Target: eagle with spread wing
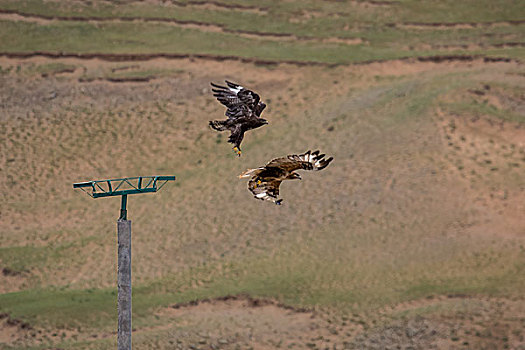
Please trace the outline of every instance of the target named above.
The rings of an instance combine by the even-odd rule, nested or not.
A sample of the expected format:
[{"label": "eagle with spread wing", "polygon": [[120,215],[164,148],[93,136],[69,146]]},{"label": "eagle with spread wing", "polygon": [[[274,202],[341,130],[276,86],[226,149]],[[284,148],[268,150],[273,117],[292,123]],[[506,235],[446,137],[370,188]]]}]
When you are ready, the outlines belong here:
[{"label": "eagle with spread wing", "polygon": [[302,169],[307,170],[313,170],[318,171],[326,168],[333,159],[333,157],[326,159],[324,158],[325,154],[319,154],[319,150],[312,152],[309,150],[303,154],[297,155],[289,155],[285,157],[273,159],[263,167],[247,170],[240,175],[239,178],[251,178],[248,184],[248,189],[253,193],[255,198],[262,200],[268,200],[273,202],[278,205],[282,204],[283,199],[278,199],[279,193],[279,186],[283,180],[301,179],[300,175],[293,171]]},{"label": "eagle with spread wing", "polygon": [[209,124],[212,128],[218,131],[224,131],[229,130],[231,133],[228,142],[234,144],[233,150],[240,156],[241,152],[240,145],[246,131],[260,127],[268,123],[268,121],[260,117],[261,114],[267,105],[261,101],[258,94],[235,83],[230,82],[226,80],[227,86],[222,86],[211,83],[213,94],[221,104],[227,107],[225,115],[229,118],[225,120],[220,120],[210,121]]}]

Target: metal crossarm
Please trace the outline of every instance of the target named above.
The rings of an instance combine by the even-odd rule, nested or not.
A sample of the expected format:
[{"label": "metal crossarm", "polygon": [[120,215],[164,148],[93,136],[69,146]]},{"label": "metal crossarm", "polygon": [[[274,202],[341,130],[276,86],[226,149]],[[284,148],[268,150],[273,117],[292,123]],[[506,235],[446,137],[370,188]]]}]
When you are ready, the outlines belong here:
[{"label": "metal crossarm", "polygon": [[82,190],[92,197],[97,198],[122,195],[156,192],[162,188],[168,181],[174,181],[176,176],[142,176],[140,177],[132,177],[119,179],[99,180],[76,183],[72,184],[74,188],[78,188]]},{"label": "metal crossarm", "polygon": [[74,183],[72,188],[79,189],[85,192],[90,196],[94,198],[117,196],[121,196],[121,205],[120,214],[117,224],[118,246],[118,265],[117,278],[118,294],[117,298],[118,310],[118,319],[117,344],[118,350],[131,350],[132,317],[131,270],[131,222],[127,218],[127,195],[131,194],[150,193],[159,191],[168,181],[174,181],[176,176],[142,176],[117,179],[100,180]]}]

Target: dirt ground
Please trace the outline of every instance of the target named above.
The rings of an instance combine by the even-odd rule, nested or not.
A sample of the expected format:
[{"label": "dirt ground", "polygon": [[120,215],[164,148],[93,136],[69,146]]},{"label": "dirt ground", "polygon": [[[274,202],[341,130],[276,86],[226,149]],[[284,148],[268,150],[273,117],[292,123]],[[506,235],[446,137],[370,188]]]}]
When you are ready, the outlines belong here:
[{"label": "dirt ground", "polygon": [[[187,304],[177,304],[155,311],[156,325],[133,327],[134,345],[143,348],[175,349],[327,349],[525,349],[524,329],[525,323],[523,301],[485,297],[469,297],[458,295],[441,296],[412,301],[381,310],[376,315],[339,315],[321,310],[299,309],[287,306],[270,299],[258,299],[243,295],[237,295],[211,300],[207,299]],[[15,320],[6,315],[1,315],[1,340],[4,345],[20,348],[30,344],[35,345],[58,340],[92,341],[115,339],[115,333],[94,333],[87,335],[81,332],[61,329],[55,331],[35,329],[26,323]],[[85,345],[90,349],[96,347]]]},{"label": "dirt ground", "polygon": [[[493,249],[524,243],[525,188],[522,181],[525,162],[525,124],[510,120],[496,120],[486,113],[451,113],[448,107],[469,99],[484,107],[524,116],[525,110],[523,65],[515,62],[486,62],[482,59],[439,61],[400,60],[329,68],[291,65],[261,66],[248,63],[202,59],[158,59],[114,63],[99,58],[89,59],[32,57],[27,59],[0,58],[0,66],[11,71],[0,76],[1,131],[4,135],[1,156],[1,246],[57,247],[85,237],[79,228],[87,219],[90,232],[112,232],[95,221],[102,211],[105,220],[115,216],[117,205],[103,204],[95,214],[93,205],[83,211],[63,208],[89,200],[71,193],[71,183],[115,169],[118,174],[139,169],[141,161],[149,171],[160,171],[165,163],[179,162],[178,172],[191,171],[216,160],[204,152],[214,146],[228,154],[229,146],[221,139],[199,143],[209,116],[221,116],[223,111],[210,97],[209,82],[234,77],[267,93],[268,115],[307,116],[310,108],[389,81],[422,74],[429,80],[443,73],[476,72],[479,82],[476,87],[440,96],[432,121],[433,133],[420,132],[443,153],[433,164],[439,164],[442,175],[462,189],[459,198],[447,188],[415,196],[403,179],[420,176],[411,168],[395,167],[376,184],[366,182],[372,177],[358,160],[342,164],[330,181],[333,195],[344,214],[347,207],[367,217],[371,201],[383,200],[383,212],[377,215],[378,225],[387,227],[411,210],[426,206],[436,192],[443,204],[431,207],[471,214],[448,222],[443,237],[435,237],[436,247],[460,236],[466,241],[494,242]],[[431,295],[365,312],[341,312],[334,308],[298,308],[270,298],[257,298],[242,294],[156,308],[148,325],[139,321],[134,330],[134,347],[149,349],[525,349],[525,303],[520,297],[467,294]],[[278,252],[281,246],[268,238],[260,238],[261,249],[243,245],[254,233],[240,224],[233,234],[219,232],[204,243],[203,223],[213,233],[215,217],[188,219],[195,208],[169,220],[172,226],[183,220],[189,230],[178,244],[169,234],[138,239],[136,282],[144,283],[167,276],[172,271],[198,262],[204,245],[211,260],[227,256],[242,257],[245,250]],[[112,287],[115,269],[113,236],[101,241],[86,239],[68,255],[79,254],[77,260],[32,257],[43,265],[19,263],[22,268],[6,266],[0,273],[0,293],[16,292],[29,288],[69,285],[77,288]],[[103,348],[116,334],[109,332],[87,333],[81,330],[39,328],[4,314],[0,315],[0,343],[14,349],[66,341],[85,342],[87,349]],[[205,186],[186,180],[203,193],[195,194],[204,210],[213,213],[212,181],[202,175]],[[346,122],[337,115],[321,120],[318,133],[323,140],[330,140],[331,131]],[[359,96],[343,108],[351,112],[369,108],[375,96]],[[342,147],[333,146],[332,150],[346,155],[353,136],[351,131],[340,134]],[[357,121],[369,135],[380,134],[375,125],[364,119]],[[310,218],[306,209],[285,209],[290,217]],[[371,143],[354,154],[382,155]],[[323,217],[300,226],[303,231],[326,224]],[[339,179],[349,172],[364,192],[345,188],[359,186]],[[57,202],[44,211],[46,199],[63,196],[68,203]],[[124,137],[108,138],[114,126],[122,128]],[[139,139],[144,140],[137,152],[124,152]],[[512,93],[502,86],[502,81],[522,87]],[[122,116],[122,120],[98,117],[108,111]],[[269,157],[266,153],[249,160],[250,166]],[[137,217],[148,208],[137,204],[133,209]],[[239,197],[251,206],[252,199],[243,192]],[[309,236],[298,236],[293,243],[308,241]],[[171,262],[166,266],[156,263],[154,257]],[[301,126],[301,120],[288,117],[291,124]],[[171,118],[184,127],[170,128]],[[49,70],[49,65],[58,62],[64,66]],[[183,200],[191,206],[190,195],[181,195]],[[345,197],[336,197],[336,192],[350,193]],[[287,192],[291,203],[296,192]],[[171,202],[161,203],[161,208],[169,208]],[[196,279],[194,288],[206,282]],[[298,197],[302,203],[309,203],[308,198]],[[160,153],[163,161],[152,160]],[[279,223],[266,227],[271,232]],[[154,101],[163,101],[158,110]],[[108,269],[99,269],[102,260]],[[142,123],[143,129],[130,127]],[[34,200],[35,206],[23,207]],[[160,240],[168,248],[159,248]]]}]

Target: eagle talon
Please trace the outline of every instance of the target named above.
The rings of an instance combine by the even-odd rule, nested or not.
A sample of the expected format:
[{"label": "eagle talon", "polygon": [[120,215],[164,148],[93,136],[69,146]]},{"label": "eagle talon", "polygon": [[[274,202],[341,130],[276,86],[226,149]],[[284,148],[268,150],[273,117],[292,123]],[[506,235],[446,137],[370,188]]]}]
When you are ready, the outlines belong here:
[{"label": "eagle talon", "polygon": [[240,157],[242,153],[240,149],[238,147],[234,147],[233,149],[236,154]]}]

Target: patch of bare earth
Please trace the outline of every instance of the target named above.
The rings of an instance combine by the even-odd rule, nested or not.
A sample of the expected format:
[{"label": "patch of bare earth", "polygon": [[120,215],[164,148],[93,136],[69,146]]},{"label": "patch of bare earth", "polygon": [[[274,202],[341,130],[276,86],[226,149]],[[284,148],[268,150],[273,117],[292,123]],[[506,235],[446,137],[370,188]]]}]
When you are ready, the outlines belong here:
[{"label": "patch of bare earth", "polygon": [[[444,156],[454,174],[464,181],[469,187],[472,193],[474,215],[464,217],[461,225],[464,233],[476,237],[496,235],[500,239],[512,239],[524,237],[522,229],[525,219],[518,213],[525,212],[525,188],[523,188],[523,169],[525,165],[525,128],[523,123],[499,119],[493,116],[479,112],[457,113],[439,109],[437,111],[441,133],[447,152]],[[448,98],[454,101],[473,101],[492,110],[501,110],[518,115],[524,115],[524,100],[517,89],[511,94],[497,87],[485,84]]]},{"label": "patch of bare earth", "polygon": [[[264,349],[287,348],[322,348],[336,344],[342,348],[344,335],[339,335],[339,326],[330,324],[326,317],[316,311],[292,308],[269,299],[258,299],[240,295],[173,306],[157,311],[157,317],[170,319],[172,330],[170,334],[178,344],[182,344],[182,348],[201,347],[218,347],[226,349],[245,348]],[[349,333],[361,330],[363,326],[354,324],[344,329]]]},{"label": "patch of bare earth", "polygon": [[450,295],[446,296],[435,296],[403,303],[385,309],[381,311],[389,320],[385,325],[373,327],[356,337],[353,343],[356,349],[360,348],[373,349],[397,349],[401,348],[426,349],[518,349],[525,347],[525,334],[523,330],[525,325],[525,305],[522,300],[486,297],[473,297],[462,295]]},{"label": "patch of bare earth", "polygon": [[112,337],[116,337],[116,333],[100,333],[94,332],[89,334],[80,332],[79,330],[67,329],[37,328],[26,322],[12,318],[7,314],[0,314],[0,346],[5,345],[11,348],[19,349],[36,346],[39,346],[45,349],[62,349],[62,347],[56,347],[52,345],[63,341],[76,340],[81,340],[90,341]]},{"label": "patch of bare earth", "polygon": [[0,345],[5,344],[3,345],[13,346],[17,345],[21,343],[26,339],[32,338],[32,334],[34,334],[33,329],[29,324],[12,318],[7,314],[0,314]]},{"label": "patch of bare earth", "polygon": [[24,271],[24,272],[17,271],[12,269],[8,267],[5,267],[0,270],[0,293],[6,293],[15,290],[20,290],[23,286],[26,280],[28,273]]}]

